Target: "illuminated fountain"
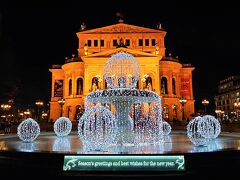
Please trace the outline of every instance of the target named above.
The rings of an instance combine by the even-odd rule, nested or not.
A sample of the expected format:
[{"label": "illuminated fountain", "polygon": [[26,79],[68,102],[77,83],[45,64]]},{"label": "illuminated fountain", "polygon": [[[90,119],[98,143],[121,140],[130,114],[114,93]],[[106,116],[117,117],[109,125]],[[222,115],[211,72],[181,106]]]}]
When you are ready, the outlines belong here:
[{"label": "illuminated fountain", "polygon": [[[92,92],[86,97],[85,104],[85,108],[87,116],[83,115],[79,122],[78,133],[81,138],[87,140],[87,134],[94,134],[99,137],[103,137],[102,133],[108,132],[112,132],[111,128],[113,128],[117,131],[114,143],[117,145],[124,145],[149,144],[161,142],[163,137],[162,124],[162,115],[161,100],[158,94],[147,90],[135,89],[139,78],[139,68],[138,64],[133,56],[127,53],[119,52],[121,53],[114,54],[106,63],[104,70],[104,77],[109,88],[104,90],[99,90]],[[91,117],[89,111],[92,111],[91,106],[99,106],[106,109],[109,107],[113,112],[109,111],[106,115],[110,117],[109,113],[113,113],[115,115],[110,122],[114,121],[116,125],[107,128],[102,130],[106,125],[98,122],[96,115]],[[112,145],[112,135],[110,139]],[[103,113],[99,116],[105,116]],[[88,132],[84,132],[85,128]],[[98,146],[101,146],[100,142]]]}]

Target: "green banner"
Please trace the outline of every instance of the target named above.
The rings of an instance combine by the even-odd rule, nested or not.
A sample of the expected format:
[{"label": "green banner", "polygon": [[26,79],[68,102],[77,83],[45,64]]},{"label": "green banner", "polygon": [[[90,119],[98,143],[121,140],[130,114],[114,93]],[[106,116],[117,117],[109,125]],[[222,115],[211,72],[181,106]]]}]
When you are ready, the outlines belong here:
[{"label": "green banner", "polygon": [[98,156],[93,155],[91,156],[70,156],[66,155],[65,157],[64,155],[64,161],[63,170],[66,171],[184,171],[185,169],[185,161],[184,156],[178,155],[180,156],[165,156],[167,155],[161,156],[102,156],[104,155]]}]

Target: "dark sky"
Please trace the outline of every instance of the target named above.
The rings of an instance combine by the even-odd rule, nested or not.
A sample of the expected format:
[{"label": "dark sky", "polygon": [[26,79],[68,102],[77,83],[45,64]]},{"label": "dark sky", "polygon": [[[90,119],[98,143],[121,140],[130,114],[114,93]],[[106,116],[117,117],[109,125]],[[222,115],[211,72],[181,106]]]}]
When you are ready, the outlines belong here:
[{"label": "dark sky", "polygon": [[68,3],[39,3],[31,4],[20,1],[17,3],[7,3],[1,6],[0,17],[0,61],[1,65],[0,78],[0,101],[2,102],[10,96],[16,96],[16,102],[26,105],[34,103],[38,99],[49,100],[50,96],[51,74],[48,70],[52,64],[64,64],[64,56],[69,56],[73,53],[77,53],[77,40],[76,33],[79,29],[81,23],[85,21],[88,29],[100,27],[117,23],[116,12],[123,11],[125,23],[152,28],[156,27],[157,22],[161,22],[167,33],[165,40],[166,50],[167,53],[171,52],[174,56],[178,55],[182,63],[192,63],[196,68],[193,74],[194,94],[196,101],[196,107],[199,109],[201,100],[205,97],[210,99],[213,105],[213,98],[216,92],[218,81],[231,75],[239,75],[240,59],[238,56],[240,37],[240,28],[239,24],[240,14],[240,7],[230,1],[220,2],[212,4],[202,1],[197,2],[167,1],[157,1],[162,4],[157,6],[156,1],[147,0],[145,3],[138,1],[111,1],[91,1],[87,2],[81,1],[68,1]]}]

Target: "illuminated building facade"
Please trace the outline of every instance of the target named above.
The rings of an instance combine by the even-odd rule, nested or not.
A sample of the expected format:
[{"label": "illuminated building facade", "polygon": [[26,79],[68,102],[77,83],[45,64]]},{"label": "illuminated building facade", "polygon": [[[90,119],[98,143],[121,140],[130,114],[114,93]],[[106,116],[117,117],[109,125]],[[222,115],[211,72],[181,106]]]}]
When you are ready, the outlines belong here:
[{"label": "illuminated building facade", "polygon": [[219,118],[227,120],[228,119],[239,119],[240,117],[240,76],[231,76],[223,80],[221,80],[218,86],[218,93],[215,97],[216,113]]},{"label": "illuminated building facade", "polygon": [[[122,22],[116,24],[104,27],[88,30],[84,24],[81,27],[81,31],[76,33],[79,40],[78,55],[65,59],[65,64],[61,65],[53,65],[50,71],[52,74],[52,85],[50,105],[50,118],[55,121],[60,115],[62,109],[63,116],[69,117],[72,120],[77,120],[81,115],[82,108],[84,103],[84,99],[89,92],[101,89],[108,88],[103,76],[104,65],[109,58],[114,54],[118,52],[124,52],[132,54],[136,59],[140,68],[140,77],[136,88],[147,89],[157,92],[162,97],[163,115],[165,119],[171,121],[174,119],[182,120],[182,110],[184,110],[185,118],[189,118],[194,112],[194,100],[192,88],[192,71],[195,69],[189,64],[181,64],[178,58],[165,55],[165,50],[164,40],[166,33],[159,25],[157,29],[153,29],[126,24]],[[183,97],[188,101],[183,106],[179,101]],[[58,103],[59,98],[64,98],[64,104],[60,106]]]}]

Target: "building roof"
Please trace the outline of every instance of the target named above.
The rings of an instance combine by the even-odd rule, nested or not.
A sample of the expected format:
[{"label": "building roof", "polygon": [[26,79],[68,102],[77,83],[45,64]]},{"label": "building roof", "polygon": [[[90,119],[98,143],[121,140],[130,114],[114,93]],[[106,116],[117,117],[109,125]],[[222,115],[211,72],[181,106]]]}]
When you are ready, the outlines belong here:
[{"label": "building roof", "polygon": [[80,34],[105,34],[110,33],[108,34],[115,33],[161,33],[166,34],[166,32],[162,30],[158,29],[154,29],[148,28],[132,25],[127,24],[123,23],[120,23],[112,25],[103,27],[90,30],[86,30],[78,32]]}]

